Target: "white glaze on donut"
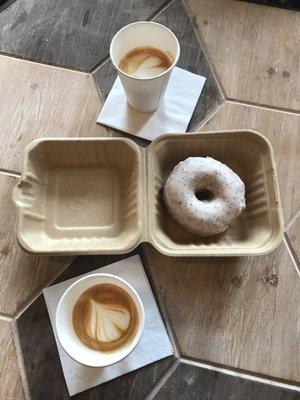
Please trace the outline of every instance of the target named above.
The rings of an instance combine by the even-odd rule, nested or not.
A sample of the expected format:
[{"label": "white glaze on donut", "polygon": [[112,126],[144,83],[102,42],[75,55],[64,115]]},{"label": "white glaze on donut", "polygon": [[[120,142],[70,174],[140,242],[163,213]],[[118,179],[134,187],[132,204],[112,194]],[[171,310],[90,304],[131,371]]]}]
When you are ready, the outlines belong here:
[{"label": "white glaze on donut", "polygon": [[[164,187],[164,202],[172,218],[176,221],[188,232],[201,236],[208,236],[217,234],[226,231],[231,224],[242,212],[245,208],[245,185],[236,173],[224,164],[210,157],[190,157],[179,163],[173,170],[168,178]],[[206,201],[197,200],[196,193],[202,189],[206,189],[213,193],[213,199]]]}]

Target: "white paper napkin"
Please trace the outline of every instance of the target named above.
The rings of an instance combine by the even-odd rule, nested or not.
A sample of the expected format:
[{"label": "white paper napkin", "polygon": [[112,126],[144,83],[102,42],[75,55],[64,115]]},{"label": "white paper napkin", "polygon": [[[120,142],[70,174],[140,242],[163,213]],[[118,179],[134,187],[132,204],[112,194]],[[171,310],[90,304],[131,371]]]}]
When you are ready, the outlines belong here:
[{"label": "white paper napkin", "polygon": [[66,383],[70,396],[71,396],[132,371],[173,354],[173,350],[148,281],[141,262],[140,257],[137,255],[122,260],[105,267],[100,268],[82,276],[97,272],[102,272],[109,273],[123,278],[134,287],[140,296],[145,309],[145,324],[144,331],[138,345],[130,355],[118,363],[104,368],[94,368],[84,366],[72,359],[63,349],[58,341],[55,325],[55,314],[58,303],[61,297],[65,291],[70,285],[81,277],[76,277],[55,285],[45,288],[43,291],[60,358]]},{"label": "white paper napkin", "polygon": [[98,117],[97,122],[133,135],[147,139],[151,141],[160,136],[167,133],[181,133],[186,131],[188,125],[204,85],[206,78],[192,73],[182,69],[175,67],[173,71],[162,103],[156,112],[149,113],[144,113],[134,110],[127,102],[126,96],[119,77],[116,80]]}]

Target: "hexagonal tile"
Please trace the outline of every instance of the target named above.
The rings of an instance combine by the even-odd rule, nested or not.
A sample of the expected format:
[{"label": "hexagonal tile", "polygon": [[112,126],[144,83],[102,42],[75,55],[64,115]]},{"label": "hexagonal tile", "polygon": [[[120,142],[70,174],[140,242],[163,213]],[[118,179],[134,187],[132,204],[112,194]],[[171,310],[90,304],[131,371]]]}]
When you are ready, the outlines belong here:
[{"label": "hexagonal tile", "polygon": [[300,152],[300,138],[299,134],[300,122],[300,115],[289,113],[281,112],[264,108],[237,104],[235,103],[225,102],[213,117],[202,129],[203,131],[214,130],[239,129],[253,129],[265,135],[270,141],[274,150],[277,167],[277,171],[285,220],[288,220],[300,207],[300,185],[296,183],[299,181],[300,160],[299,156]]},{"label": "hexagonal tile", "polygon": [[[174,32],[180,43],[181,53],[178,66],[189,71],[206,77],[207,79],[202,93],[196,107],[187,131],[195,130],[202,120],[223,101],[223,96],[213,74],[208,61],[204,53],[185,8],[181,0],[175,0],[168,6],[156,17],[153,20],[166,26]],[[94,73],[96,80],[101,91],[106,98],[115,80],[117,75],[109,59],[108,61],[97,69]]]},{"label": "hexagonal tile", "polygon": [[40,291],[42,287],[57,275],[71,261],[72,257],[40,257],[28,254],[21,250],[17,242],[16,231],[17,211],[12,199],[12,189],[17,183],[19,179],[15,177],[0,173],[0,185],[1,189],[0,194],[0,284],[1,288],[0,295],[0,312],[11,315],[15,313],[21,308],[36,294]]},{"label": "hexagonal tile", "polygon": [[[69,397],[63,375],[56,345],[46,306],[42,295],[40,295],[25,311],[17,320],[20,337],[20,342],[23,355],[31,398],[32,400],[49,399],[69,399]],[[118,399],[126,399],[139,400],[145,397],[155,383],[169,366],[173,363],[175,357],[169,357],[154,363],[84,392],[76,396],[76,398],[94,400],[101,398],[109,400]],[[107,265],[134,254],[138,251],[135,251],[127,255],[79,257],[60,275],[56,282],[62,281],[78,275],[86,273],[102,266]]]},{"label": "hexagonal tile", "polygon": [[287,234],[291,245],[298,259],[298,262],[300,262],[300,212],[299,210],[296,217],[289,226],[287,230]]},{"label": "hexagonal tile", "polygon": [[75,136],[99,136],[108,135],[107,129],[96,124],[96,120],[101,104],[92,76],[88,74],[68,70],[60,68],[47,66],[4,56],[0,56],[0,120],[1,124],[0,137],[0,169],[21,172],[23,148],[32,140],[40,137]]},{"label": "hexagonal tile", "polygon": [[145,253],[149,258],[149,265],[158,294],[165,305],[176,335],[181,350],[184,355],[241,370],[245,370],[285,380],[299,382],[300,372],[300,338],[298,332],[300,321],[299,299],[300,281],[290,256],[284,244],[269,255],[259,257],[223,258],[172,258],[164,256],[148,245]]},{"label": "hexagonal tile", "polygon": [[90,0],[90,1],[45,0],[41,2],[37,0],[18,0],[0,14],[0,50],[8,54],[12,54],[29,59],[82,69],[88,71],[108,55],[111,38],[122,26],[134,21],[147,19],[164,4],[164,0],[134,0],[129,2],[125,0],[118,1],[118,5],[113,1]]},{"label": "hexagonal tile", "polygon": [[240,400],[244,399],[251,400],[263,399],[282,400],[298,400],[300,396],[298,392],[281,388],[267,384],[264,384],[253,380],[243,379],[239,377],[226,374],[212,370],[206,369],[193,365],[181,363],[158,392],[154,398],[156,400],[171,400],[175,399],[188,400],[208,399],[219,400],[229,399],[232,400]]},{"label": "hexagonal tile", "polygon": [[1,381],[0,390],[0,398],[4,400],[23,400],[24,397],[17,359],[13,343],[11,324],[9,321],[4,320],[0,318],[0,383]]},{"label": "hexagonal tile", "polygon": [[213,0],[208,3],[204,0],[186,0],[190,7],[201,35],[227,94],[231,98],[267,105],[296,110],[300,110],[300,89],[299,60],[300,44],[298,39],[300,35],[300,17],[299,13],[271,7],[263,7],[259,5],[239,1],[225,0]]}]

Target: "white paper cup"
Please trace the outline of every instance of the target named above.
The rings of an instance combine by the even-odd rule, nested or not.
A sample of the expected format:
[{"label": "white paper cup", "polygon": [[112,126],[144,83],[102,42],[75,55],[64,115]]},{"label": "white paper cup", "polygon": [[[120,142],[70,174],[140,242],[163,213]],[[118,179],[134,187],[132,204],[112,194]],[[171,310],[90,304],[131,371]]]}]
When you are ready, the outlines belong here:
[{"label": "white paper cup", "polygon": [[[122,28],[113,38],[110,47],[110,54],[111,60],[117,70],[126,94],[129,104],[138,111],[149,112],[156,110],[165,93],[167,85],[173,69],[179,59],[180,51],[179,43],[175,35],[166,27],[158,23],[142,21],[130,24]],[[174,61],[170,68],[156,76],[147,78],[133,77],[123,72],[118,66],[121,59],[125,54],[134,48],[142,45],[147,45],[155,47],[165,52],[171,52]]]},{"label": "white paper cup", "polygon": [[[104,367],[120,361],[130,354],[134,349],[140,340],[144,327],[145,318],[144,313],[144,308],[141,299],[133,287],[123,279],[110,274],[96,273],[81,278],[71,285],[65,292],[61,298],[57,307],[55,321],[57,335],[60,343],[66,352],[76,361],[84,365],[92,367]],[[73,327],[73,323],[72,319],[73,309],[77,301],[81,294],[91,287],[95,285],[104,283],[109,284],[114,284],[120,287],[126,291],[134,301],[138,311],[139,317],[138,327],[134,338],[128,343],[116,350],[109,352],[102,352],[90,349],[79,339]]]}]

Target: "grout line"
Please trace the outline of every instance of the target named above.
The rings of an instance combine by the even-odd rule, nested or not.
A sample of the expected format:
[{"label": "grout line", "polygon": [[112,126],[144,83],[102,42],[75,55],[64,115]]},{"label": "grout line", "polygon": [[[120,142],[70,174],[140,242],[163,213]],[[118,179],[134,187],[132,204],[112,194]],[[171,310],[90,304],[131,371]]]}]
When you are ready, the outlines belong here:
[{"label": "grout line", "polygon": [[110,58],[110,56],[108,55],[106,56],[91,69],[89,71],[90,74],[94,74],[98,68],[102,67]]},{"label": "grout line", "polygon": [[154,386],[150,391],[145,397],[145,400],[149,400],[153,399],[166,382],[172,374],[176,369],[180,363],[180,359],[179,358],[174,361],[174,362],[165,372],[161,377],[155,384]]},{"label": "grout line", "polygon": [[13,317],[8,314],[0,312],[0,320],[1,320],[9,322],[13,321]]},{"label": "grout line", "polygon": [[151,21],[155,19],[157,17],[163,12],[165,11],[165,9],[169,7],[175,0],[167,0],[147,19],[147,21]]},{"label": "grout line", "polygon": [[11,176],[19,178],[21,177],[21,173],[14,172],[6,169],[0,168],[0,174]]},{"label": "grout line", "polygon": [[45,66],[63,69],[64,70],[71,71],[79,73],[86,74],[90,71],[87,70],[79,69],[74,67],[66,66],[52,62],[50,62],[38,60],[31,58],[26,58],[16,54],[7,53],[2,51],[0,51],[0,56],[4,56],[13,59],[15,59],[30,63],[39,64]]},{"label": "grout line", "polygon": [[285,226],[285,230],[288,230],[298,217],[300,217],[300,210],[297,211],[289,217],[290,218],[286,221]]},{"label": "grout line", "polygon": [[[19,319],[22,314],[35,302],[42,293],[42,290],[35,292],[26,302],[23,307],[16,311],[13,317],[17,320],[18,319]],[[44,287],[47,287],[49,284],[46,283]]]},{"label": "grout line", "polygon": [[290,109],[282,107],[275,106],[271,106],[266,104],[259,103],[243,100],[236,99],[232,98],[226,96],[226,101],[230,103],[234,103],[240,105],[249,106],[271,110],[277,112],[282,112],[297,116],[300,115],[300,111]]},{"label": "grout line", "polygon": [[299,276],[300,278],[300,263],[297,255],[290,241],[287,233],[285,231],[284,234],[284,238],[283,240],[285,244],[289,254],[292,259],[293,263],[297,273]]},{"label": "grout line", "polygon": [[199,132],[205,125],[209,123],[212,118],[217,114],[219,110],[223,105],[225,102],[225,98],[221,103],[217,104],[204,118],[196,127],[193,131],[195,132]]},{"label": "grout line", "polygon": [[148,246],[148,244],[143,244],[141,248],[141,256],[142,262],[154,296],[167,331],[170,340],[173,348],[175,357],[180,357],[181,353],[180,349],[174,329],[170,321],[172,320],[169,317],[163,300],[161,300],[156,289],[157,285],[155,282],[154,274],[150,265],[149,261],[149,257],[145,254],[144,250],[144,246]]},{"label": "grout line", "polygon": [[289,384],[275,380],[258,376],[253,374],[253,375],[247,373],[239,372],[235,370],[232,370],[228,368],[220,367],[210,364],[199,361],[197,361],[187,358],[181,358],[181,362],[185,364],[202,368],[207,369],[240,378],[249,380],[282,388],[300,392],[300,386]]},{"label": "grout line", "polygon": [[98,97],[101,103],[101,108],[102,108],[105,102],[105,99],[100,89],[96,78],[94,74],[91,74],[93,81],[94,86],[96,87],[96,92],[97,90]]},{"label": "grout line", "polygon": [[19,370],[23,388],[23,392],[26,400],[31,400],[28,379],[26,371],[25,363],[22,350],[20,341],[20,337],[18,327],[16,321],[13,321],[12,326],[12,330],[14,345],[16,352],[18,362]]},{"label": "grout line", "polygon": [[[35,301],[42,293],[42,290],[40,290],[36,292],[35,293],[26,303],[23,307],[16,311],[16,312],[13,317],[17,320]],[[55,281],[72,263],[75,260],[76,256],[72,256],[74,257],[70,257],[70,262],[68,262],[66,266],[61,270],[53,277],[44,283],[43,287],[47,287],[51,285],[51,283]]]},{"label": "grout line", "polygon": [[215,67],[212,59],[207,48],[203,37],[199,29],[196,21],[196,17],[194,17],[193,13],[186,1],[187,0],[182,0],[184,6],[186,10],[190,20],[192,26],[195,32],[201,47],[205,56],[206,56],[209,66],[221,93],[222,93],[224,99],[226,100],[227,98],[226,94],[225,89],[222,83],[221,78],[218,73]]},{"label": "grout line", "polygon": [[[87,73],[91,78],[93,82],[92,83],[95,89],[97,96],[99,100],[99,110],[97,113],[96,120],[96,124],[99,113],[102,109],[105,102],[105,99],[99,87],[98,83],[94,74],[88,73]],[[106,131],[109,137],[109,135],[110,131],[108,127],[104,125],[101,125]]]}]

